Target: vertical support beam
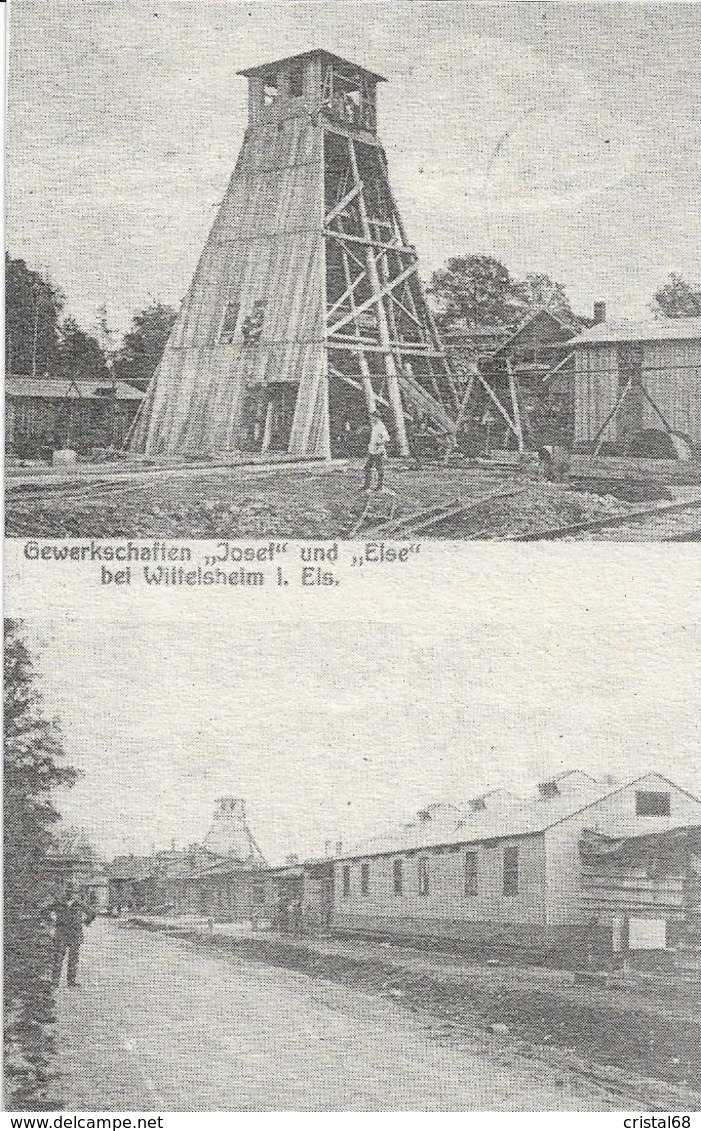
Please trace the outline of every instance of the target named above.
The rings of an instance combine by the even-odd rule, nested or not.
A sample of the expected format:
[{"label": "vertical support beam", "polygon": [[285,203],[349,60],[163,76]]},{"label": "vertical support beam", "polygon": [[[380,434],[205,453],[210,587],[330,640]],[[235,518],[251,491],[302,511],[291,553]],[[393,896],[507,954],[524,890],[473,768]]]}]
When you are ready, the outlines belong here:
[{"label": "vertical support beam", "polygon": [[[325,345],[322,356],[321,397],[323,409],[322,414],[320,443],[324,458],[328,460],[332,459],[331,441],[328,349]],[[319,197],[320,215],[319,219],[323,229],[324,220],[327,212],[326,191],[326,166],[325,135],[322,127],[317,125],[316,130],[318,136],[319,154]],[[327,279],[328,275],[326,255],[326,240],[321,238],[321,293],[322,297],[321,312],[323,323],[323,341],[327,340]]]},{"label": "vertical support beam", "polygon": [[609,424],[616,416],[629,393],[632,387],[632,378],[629,378],[626,384],[614,406],[597,432],[593,442],[592,440],[593,455],[598,455],[604,442],[606,430]]},{"label": "vertical support beam", "polygon": [[[448,359],[445,355],[435,319],[429,305],[427,296],[420,276],[418,272],[413,279],[418,289],[425,312],[429,328],[433,337],[435,348],[442,352],[441,362],[453,402],[453,408],[459,408],[460,400]],[[379,158],[385,181],[385,185],[391,205],[396,226],[404,245],[409,246],[408,238],[395,197],[392,190],[385,151],[381,148]],[[406,289],[410,295],[412,283],[408,282]],[[415,312],[418,316],[418,310],[411,294]]]},{"label": "vertical support beam", "polygon": [[[297,387],[297,392],[287,448],[289,455],[306,456],[319,456],[325,459],[331,458],[328,382],[327,307],[327,273],[325,240],[321,238],[316,270],[320,273],[321,321],[321,331],[322,341],[304,366],[304,374]],[[316,217],[311,216],[322,232],[326,210],[325,169],[326,165],[323,127],[318,123],[313,126],[318,159],[317,180]]]},{"label": "vertical support beam", "polygon": [[[370,416],[376,409],[376,401],[369,366],[364,351],[358,350],[358,358],[367,410]],[[341,250],[345,280],[347,287],[351,287],[352,281],[345,245],[341,245]],[[360,338],[360,328],[358,324],[355,303],[355,297],[352,289],[349,296],[350,305],[354,318],[356,333]]]},{"label": "vertical support beam", "polygon": [[275,407],[273,401],[269,400],[267,407],[264,430],[261,448],[261,454],[268,453],[272,439],[274,416],[275,418]]},{"label": "vertical support beam", "polygon": [[257,125],[260,120],[263,101],[263,78],[259,75],[251,75],[248,79],[249,86],[248,99],[249,118],[248,125],[251,126]]},{"label": "vertical support beam", "polygon": [[[387,260],[388,252],[383,248],[377,258],[378,274],[381,285],[386,286],[390,280],[390,273],[387,264]],[[388,298],[386,313],[388,328],[392,341],[397,342],[400,338],[398,331],[392,302]],[[434,391],[439,402],[441,401],[439,390],[434,380]],[[411,364],[407,362],[406,367],[409,372],[409,376],[413,376]],[[405,373],[405,367],[400,356],[399,363],[400,369]]]},{"label": "vertical support beam", "polygon": [[506,366],[513,412],[513,418],[518,449],[521,454],[524,450],[524,441],[518,396],[518,392],[516,379],[510,359],[506,357]]},{"label": "vertical support beam", "polygon": [[[396,365],[390,344],[390,335],[386,311],[381,298],[375,306],[381,343],[384,349],[384,358],[388,389],[388,396],[392,409],[396,430],[398,446],[402,455],[410,455]],[[369,220],[363,192],[358,195],[359,211],[363,236],[368,242],[366,246],[366,258],[368,277],[373,291],[377,296],[382,288],[373,251],[373,239],[370,229]],[[360,182],[354,140],[349,136],[348,142],[352,173],[356,185]]]},{"label": "vertical support beam", "polygon": [[318,420],[315,413],[316,432],[318,440],[317,446],[318,452],[324,459],[331,460],[332,456],[331,443],[329,396],[329,375],[328,350],[324,349],[322,359],[322,371],[317,405]]}]

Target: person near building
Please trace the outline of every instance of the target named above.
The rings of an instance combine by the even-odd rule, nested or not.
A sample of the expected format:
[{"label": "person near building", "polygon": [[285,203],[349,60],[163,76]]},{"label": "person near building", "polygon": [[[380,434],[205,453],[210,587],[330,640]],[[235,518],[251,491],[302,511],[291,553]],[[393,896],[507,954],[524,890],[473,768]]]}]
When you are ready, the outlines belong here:
[{"label": "person near building", "polygon": [[382,491],[384,480],[384,472],[387,455],[386,450],[390,437],[379,413],[375,409],[370,416],[371,428],[368,449],[368,454],[364,472],[365,476],[364,489],[370,492],[372,485],[373,469],[377,474],[377,492]]}]

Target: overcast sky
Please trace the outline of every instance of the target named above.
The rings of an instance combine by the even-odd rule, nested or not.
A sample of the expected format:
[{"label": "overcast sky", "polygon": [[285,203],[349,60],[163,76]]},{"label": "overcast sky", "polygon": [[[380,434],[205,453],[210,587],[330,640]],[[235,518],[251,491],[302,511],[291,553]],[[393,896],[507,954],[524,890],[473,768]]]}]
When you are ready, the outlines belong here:
[{"label": "overcast sky", "polygon": [[453,254],[493,252],[518,275],[543,270],[566,284],[575,306],[586,312],[595,298],[607,299],[615,315],[644,314],[654,289],[673,269],[699,282],[701,227],[700,5],[625,3],[321,3],[93,2],[13,0],[10,42],[7,233],[10,252],[49,274],[67,295],[67,306],[87,328],[94,324],[96,308],[106,301],[114,325],[124,327],[132,311],[151,298],[177,304],[184,294],[236,158],[245,125],[246,87],[236,70],[320,45],[388,76],[381,90],[380,123],[396,195],[427,275]]},{"label": "overcast sky", "polygon": [[66,616],[28,625],[48,713],[61,719],[69,761],[85,771],[84,779],[60,803],[68,820],[85,828],[107,855],[201,841],[209,825],[216,797],[229,794],[246,798],[252,829],[269,861],[322,852],[325,839],[354,841],[407,818],[433,800],[461,801],[500,784],[528,796],[536,782],[570,767],[630,780],[654,768],[700,795],[698,689],[701,684],[701,640],[698,626],[669,623],[604,625],[594,618],[553,624],[525,615],[512,625],[414,617],[414,621],[248,622],[233,614],[215,619],[128,622]]}]

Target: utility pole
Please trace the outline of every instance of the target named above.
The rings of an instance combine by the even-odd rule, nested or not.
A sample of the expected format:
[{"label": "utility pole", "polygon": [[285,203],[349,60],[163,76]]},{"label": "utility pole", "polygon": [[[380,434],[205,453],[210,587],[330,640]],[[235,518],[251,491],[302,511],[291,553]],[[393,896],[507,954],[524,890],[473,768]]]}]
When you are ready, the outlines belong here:
[{"label": "utility pole", "polygon": [[32,358],[32,371],[31,369],[32,378],[36,378],[37,362],[38,331],[39,313],[39,287],[35,282],[33,286],[34,302],[34,316],[33,335]]},{"label": "utility pole", "polygon": [[105,362],[110,381],[110,408],[109,439],[111,447],[115,447],[117,395],[117,385],[114,370],[114,359],[112,355],[112,331],[109,326],[107,305],[103,304],[98,310],[98,324],[100,332],[100,341],[105,357]]}]

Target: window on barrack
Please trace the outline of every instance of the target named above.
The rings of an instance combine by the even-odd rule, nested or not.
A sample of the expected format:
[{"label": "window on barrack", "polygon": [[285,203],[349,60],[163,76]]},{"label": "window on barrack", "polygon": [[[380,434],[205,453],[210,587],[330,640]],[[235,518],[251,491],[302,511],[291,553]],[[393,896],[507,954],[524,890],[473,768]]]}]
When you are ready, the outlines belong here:
[{"label": "window on barrack", "polygon": [[393,860],[393,879],[394,895],[403,895],[403,862],[401,858]]},{"label": "window on barrack", "polygon": [[288,88],[290,97],[301,97],[304,92],[304,69],[302,63],[293,66],[289,78],[289,83]]},{"label": "window on barrack", "polygon": [[478,853],[475,851],[469,851],[465,853],[464,868],[464,887],[465,895],[470,896],[477,896],[479,891],[478,880]]},{"label": "window on barrack", "polygon": [[230,344],[234,339],[240,307],[239,302],[228,302],[224,314],[220,334],[220,342],[226,344]]},{"label": "window on barrack", "polygon": [[418,891],[419,895],[428,895],[430,886],[429,867],[429,863],[428,858],[424,857],[419,859],[418,864]]},{"label": "window on barrack", "polygon": [[518,846],[512,845],[504,848],[503,853],[503,894],[507,896],[514,896],[518,894],[519,888],[519,857]]}]

